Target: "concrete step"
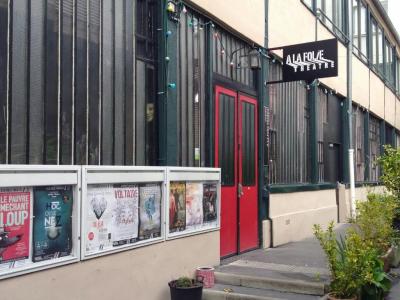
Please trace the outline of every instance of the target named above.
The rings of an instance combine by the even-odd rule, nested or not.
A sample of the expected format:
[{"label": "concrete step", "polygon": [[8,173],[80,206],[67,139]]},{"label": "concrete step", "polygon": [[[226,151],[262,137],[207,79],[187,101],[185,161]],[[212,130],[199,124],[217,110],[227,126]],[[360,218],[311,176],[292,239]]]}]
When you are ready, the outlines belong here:
[{"label": "concrete step", "polygon": [[285,300],[317,300],[321,298],[319,296],[298,294],[283,292],[272,290],[261,289],[251,288],[239,286],[217,284],[211,289],[203,289],[203,295],[202,300]]},{"label": "concrete step", "polygon": [[260,289],[272,290],[285,292],[323,296],[329,281],[326,274],[314,274],[305,272],[301,273],[285,270],[283,267],[282,270],[277,269],[276,267],[272,270],[265,268],[258,268],[234,265],[227,265],[219,267],[215,274],[216,283]]}]

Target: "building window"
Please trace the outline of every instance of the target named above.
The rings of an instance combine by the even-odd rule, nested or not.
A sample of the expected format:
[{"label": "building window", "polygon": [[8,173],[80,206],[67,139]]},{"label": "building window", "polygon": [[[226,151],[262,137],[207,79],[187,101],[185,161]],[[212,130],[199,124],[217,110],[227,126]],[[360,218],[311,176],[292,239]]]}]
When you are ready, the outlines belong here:
[{"label": "building window", "polygon": [[369,153],[370,157],[369,158],[369,180],[372,181],[378,181],[379,177],[379,166],[377,162],[377,158],[379,157],[380,153],[380,146],[381,142],[380,133],[380,120],[370,115],[369,124],[369,142],[370,146]]},{"label": "building window", "polygon": [[396,62],[397,60],[396,67],[396,71],[397,69],[396,74],[397,74],[396,77],[396,88],[398,95],[400,92],[400,58],[398,57],[396,57]]},{"label": "building window", "polygon": [[[308,103],[307,90],[303,82],[290,82],[290,83],[269,84],[270,110],[270,122],[269,167],[269,179],[271,184],[285,184],[306,183],[310,182],[310,159],[309,136],[310,132],[309,121],[309,107]],[[282,68],[280,64],[270,62],[270,81],[281,79],[282,73]]]},{"label": "building window", "polygon": [[381,75],[385,74],[384,73],[384,56],[383,51],[384,49],[383,44],[384,46],[383,39],[383,31],[378,25],[378,32],[377,36],[378,40],[377,45],[377,53],[378,57],[377,58],[378,66],[378,70]]},{"label": "building window", "polygon": [[358,46],[361,52],[360,54],[362,58],[366,61],[367,59],[367,9],[364,3],[360,1],[359,2],[360,11],[359,9],[360,16],[359,21],[359,46]]},{"label": "building window", "polygon": [[364,129],[365,117],[364,110],[360,107],[353,106],[354,117],[353,118],[353,127],[352,125],[354,141],[355,157],[355,164],[356,162],[355,171],[355,178],[356,182],[360,182],[364,181],[365,177],[365,156]]},{"label": "building window", "polygon": [[341,32],[346,33],[346,28],[345,23],[346,25],[345,12],[345,0],[317,0],[317,6],[315,11],[319,10],[323,12],[322,20],[330,30],[336,34],[339,37],[343,39],[344,37]]},{"label": "building window", "polygon": [[377,24],[375,20],[371,18],[371,34],[372,32],[371,39],[371,49],[370,60],[375,70],[378,70],[378,53],[379,53],[378,49],[378,45]]},{"label": "building window", "polygon": [[390,43],[386,38],[385,41],[385,77],[390,86],[395,87],[395,72],[394,55],[393,56],[394,51],[393,48]]},{"label": "building window", "polygon": [[395,143],[396,148],[400,148],[400,132],[398,131],[396,131],[396,145]]}]

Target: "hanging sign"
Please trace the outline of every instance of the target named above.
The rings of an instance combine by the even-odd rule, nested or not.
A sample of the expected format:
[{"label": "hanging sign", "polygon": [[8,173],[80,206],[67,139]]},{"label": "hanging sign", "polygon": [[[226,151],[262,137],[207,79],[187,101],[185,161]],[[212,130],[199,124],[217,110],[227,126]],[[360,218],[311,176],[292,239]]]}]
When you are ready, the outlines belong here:
[{"label": "hanging sign", "polygon": [[282,47],[283,51],[283,82],[303,80],[307,81],[311,81],[318,78],[331,77],[338,76],[338,52],[337,39],[330,39],[319,41],[299,44]]}]

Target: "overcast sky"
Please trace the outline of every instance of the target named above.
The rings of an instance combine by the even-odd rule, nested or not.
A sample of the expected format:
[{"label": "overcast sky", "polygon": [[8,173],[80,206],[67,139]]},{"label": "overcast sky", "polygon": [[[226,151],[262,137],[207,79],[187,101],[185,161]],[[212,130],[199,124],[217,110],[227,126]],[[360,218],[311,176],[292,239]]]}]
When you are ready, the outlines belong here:
[{"label": "overcast sky", "polygon": [[389,0],[389,10],[388,14],[393,24],[397,30],[397,32],[400,36],[400,0]]}]

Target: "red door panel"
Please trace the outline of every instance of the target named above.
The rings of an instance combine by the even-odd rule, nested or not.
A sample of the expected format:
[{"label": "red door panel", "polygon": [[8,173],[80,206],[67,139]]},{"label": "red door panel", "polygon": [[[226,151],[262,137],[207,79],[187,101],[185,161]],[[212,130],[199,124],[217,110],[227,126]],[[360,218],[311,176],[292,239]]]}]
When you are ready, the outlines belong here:
[{"label": "red door panel", "polygon": [[221,168],[221,231],[220,250],[221,256],[225,256],[237,253],[238,235],[237,225],[238,221],[237,184],[237,130],[237,93],[233,91],[220,87],[216,87],[215,97],[216,101],[215,112],[215,166]]},{"label": "red door panel", "polygon": [[215,92],[215,166],[221,168],[221,239],[220,252],[222,257],[250,250],[258,247],[258,206],[257,157],[257,101],[249,96],[240,95],[235,91],[216,86]]},{"label": "red door panel", "polygon": [[257,129],[257,103],[255,99],[240,94],[239,99],[238,130],[239,128],[239,185],[239,192],[238,196],[239,200],[239,252],[243,252],[258,247],[258,196],[257,147],[258,146],[257,139],[258,134]]}]

